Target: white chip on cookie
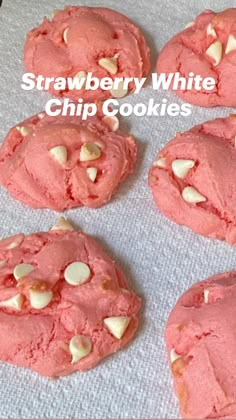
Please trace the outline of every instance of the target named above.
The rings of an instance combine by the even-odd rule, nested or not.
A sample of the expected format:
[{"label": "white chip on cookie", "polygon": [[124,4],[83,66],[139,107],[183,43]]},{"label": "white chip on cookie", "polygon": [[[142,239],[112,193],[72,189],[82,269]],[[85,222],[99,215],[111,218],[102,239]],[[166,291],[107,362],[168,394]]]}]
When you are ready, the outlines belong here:
[{"label": "white chip on cookie", "polygon": [[53,298],[53,292],[49,290],[42,291],[40,290],[31,289],[29,292],[30,300],[30,304],[32,308],[37,309],[43,309],[47,306],[49,305]]},{"label": "white chip on cookie", "polygon": [[23,277],[28,275],[29,273],[35,269],[35,268],[32,264],[22,263],[17,265],[16,265],[14,269],[13,274],[16,280],[18,280]]},{"label": "white chip on cookie", "polygon": [[180,358],[182,357],[180,355],[176,353],[175,349],[173,349],[175,348],[171,349],[170,355],[170,359],[171,363],[173,363]]},{"label": "white chip on cookie", "polygon": [[189,203],[197,204],[198,203],[204,202],[206,201],[206,197],[205,197],[196,190],[195,188],[191,187],[185,187],[182,192],[182,196],[185,201]]},{"label": "white chip on cookie", "polygon": [[16,129],[20,132],[23,137],[25,137],[32,132],[32,128],[25,126],[17,126]]},{"label": "white chip on cookie", "polygon": [[23,303],[24,299],[22,295],[20,294],[18,294],[13,297],[9,299],[4,301],[0,301],[0,307],[13,309],[16,310],[21,310],[22,308]]},{"label": "white chip on cookie", "polygon": [[209,301],[209,295],[210,291],[208,289],[204,289],[204,303],[206,303],[206,305]]},{"label": "white chip on cookie", "polygon": [[114,132],[118,130],[119,128],[119,119],[115,116],[105,116],[103,119],[103,120],[108,127]]},{"label": "white chip on cookie", "polygon": [[115,338],[120,339],[121,339],[125,332],[130,322],[131,318],[126,316],[122,316],[118,317],[109,317],[104,319],[103,321],[105,325]]},{"label": "white chip on cookie", "polygon": [[99,59],[98,63],[100,67],[104,68],[106,70],[111,74],[114,75],[116,74],[118,70],[117,62],[117,58],[116,56],[114,57],[107,57]]},{"label": "white chip on cookie", "polygon": [[72,356],[72,360],[71,363],[73,364],[77,362],[81,359],[85,357],[91,352],[92,346],[91,340],[87,337],[82,335],[76,335],[70,340],[69,347],[70,352]]},{"label": "white chip on cookie", "polygon": [[86,171],[90,180],[93,182],[95,182],[97,175],[97,169],[94,167],[88,167]]},{"label": "white chip on cookie", "polygon": [[49,150],[50,153],[57,162],[63,165],[64,164],[67,162],[67,148],[64,146],[56,146]]},{"label": "white chip on cookie", "polygon": [[206,54],[211,58],[214,60],[214,65],[217,66],[221,61],[222,57],[222,53],[223,49],[222,48],[222,43],[219,41],[217,41],[215,42],[209,46],[207,50],[206,49]]},{"label": "white chip on cookie", "polygon": [[156,166],[160,168],[166,168],[167,164],[167,162],[166,158],[159,158],[158,160],[153,163],[154,168]]},{"label": "white chip on cookie", "polygon": [[63,33],[63,38],[65,43],[68,44],[68,32],[69,28],[66,28]]},{"label": "white chip on cookie", "polygon": [[232,51],[236,50],[236,37],[234,35],[230,34],[228,38],[226,47],[225,52],[225,54],[227,54],[231,52]]},{"label": "white chip on cookie", "polygon": [[12,242],[10,242],[10,244],[6,246],[7,251],[8,250],[11,250],[17,247],[23,242],[24,236],[25,235],[21,235],[21,234],[17,236],[16,236]]},{"label": "white chip on cookie", "polygon": [[213,28],[211,23],[209,23],[207,27],[207,35],[210,35],[215,38],[217,37],[217,35],[214,29],[215,28]]},{"label": "white chip on cookie", "polygon": [[87,161],[94,160],[98,159],[101,155],[101,151],[98,145],[94,143],[84,143],[81,148],[80,153],[80,161],[83,162]]},{"label": "white chip on cookie", "polygon": [[89,278],[91,273],[90,269],[88,265],[82,262],[77,262],[77,261],[68,265],[64,273],[64,277],[67,283],[71,285],[76,286],[80,285],[86,282]]},{"label": "white chip on cookie", "polygon": [[195,164],[196,163],[192,160],[182,159],[177,159],[172,162],[172,169],[174,173],[178,178],[183,179],[188,175],[189,170],[193,168]]},{"label": "white chip on cookie", "polygon": [[52,230],[66,230],[73,231],[74,229],[74,228],[70,222],[63,217],[60,217],[56,223],[51,229]]}]

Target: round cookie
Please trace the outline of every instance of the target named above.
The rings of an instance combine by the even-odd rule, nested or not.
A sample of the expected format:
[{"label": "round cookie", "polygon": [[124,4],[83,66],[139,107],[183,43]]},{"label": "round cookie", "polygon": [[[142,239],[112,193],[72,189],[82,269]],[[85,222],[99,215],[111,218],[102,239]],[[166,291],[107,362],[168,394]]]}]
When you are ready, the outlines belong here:
[{"label": "round cookie", "polygon": [[236,8],[233,8],[217,13],[207,10],[201,14],[182,31],[171,39],[164,47],[159,56],[157,62],[157,72],[169,74],[179,72],[182,77],[189,79],[189,73],[193,73],[204,78],[212,77],[215,81],[215,86],[213,90],[197,89],[175,91],[183,100],[196,105],[208,107],[219,106],[236,106]]},{"label": "round cookie", "polygon": [[50,208],[58,211],[83,205],[89,207],[98,207],[108,202],[119,184],[133,169],[136,158],[136,145],[132,136],[125,134],[118,130],[119,122],[116,117],[104,117],[100,112],[95,116],[83,121],[81,117],[62,116],[50,117],[44,113],[36,115],[24,121],[9,131],[0,150],[0,183],[5,186],[13,197],[33,208]]},{"label": "round cookie", "polygon": [[[52,20],[45,18],[42,24],[29,32],[26,41],[24,52],[26,70],[38,76],[49,77],[66,77],[86,78],[88,71],[100,80],[106,77],[116,78],[133,77],[141,78],[147,75],[150,69],[150,53],[140,29],[125,16],[113,10],[105,8],[75,6],[56,11]],[[89,91],[84,89],[78,90],[56,90],[51,86],[50,92],[54,95],[65,96],[74,99],[83,98],[87,100],[101,99],[125,96],[127,92],[121,82],[115,91],[98,89]],[[130,82],[129,91],[133,91],[134,83]]]},{"label": "round cookie", "polygon": [[85,371],[95,366],[104,358],[120,349],[131,340],[138,326],[137,314],[140,307],[140,299],[128,288],[125,277],[121,271],[92,238],[82,232],[76,232],[70,224],[62,218],[49,232],[42,232],[29,235],[20,234],[0,241],[0,322],[1,326],[0,349],[0,360],[30,369],[48,377],[57,377],[79,371]]},{"label": "round cookie", "polygon": [[231,115],[227,118],[212,120],[199,125],[184,133],[177,133],[176,137],[165,146],[159,153],[149,172],[149,184],[156,204],[162,213],[175,222],[187,226],[199,234],[213,238],[223,239],[232,245],[236,245],[236,150],[235,146],[236,128],[236,115]]},{"label": "round cookie", "polygon": [[231,272],[214,276],[202,282],[197,283],[181,296],[169,317],[165,333],[165,337],[171,369],[174,380],[175,390],[180,403],[181,413],[184,418],[195,419],[225,418],[230,419],[236,418],[236,363],[235,359],[236,337],[236,272]]}]

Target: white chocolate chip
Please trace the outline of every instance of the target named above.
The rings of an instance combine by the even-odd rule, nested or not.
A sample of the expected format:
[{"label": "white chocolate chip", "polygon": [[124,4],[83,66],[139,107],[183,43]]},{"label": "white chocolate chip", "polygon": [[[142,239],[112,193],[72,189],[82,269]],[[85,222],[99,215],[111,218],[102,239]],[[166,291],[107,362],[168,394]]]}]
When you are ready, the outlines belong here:
[{"label": "white chocolate chip", "polygon": [[58,9],[54,9],[56,10],[53,10],[52,15],[52,17],[54,17],[62,10]]},{"label": "white chocolate chip", "polygon": [[214,65],[216,66],[220,63],[222,56],[222,43],[219,41],[217,41],[215,42],[209,46],[210,47],[206,50],[206,54],[215,61]]},{"label": "white chocolate chip", "polygon": [[113,56],[115,57],[107,58],[109,57],[99,59],[98,63],[100,67],[104,68],[106,70],[111,74],[114,75],[116,74],[118,70],[117,63],[117,56]]},{"label": "white chocolate chip", "polygon": [[45,113],[40,113],[39,112],[38,117],[40,120],[44,118],[45,117]]},{"label": "white chocolate chip", "polygon": [[234,141],[234,145],[236,148],[236,137],[235,135]]},{"label": "white chocolate chip", "polygon": [[94,167],[89,167],[91,168],[87,168],[86,172],[87,172],[89,179],[93,182],[95,182],[97,174],[97,169]]},{"label": "white chocolate chip", "polygon": [[111,92],[111,95],[115,98],[121,98],[127,95],[128,91],[128,90],[129,89],[124,87],[124,82],[122,81],[120,81],[117,88],[112,88],[110,92]]},{"label": "white chocolate chip", "polygon": [[189,28],[193,26],[194,26],[195,22],[193,21],[189,22],[187,25],[186,23],[185,29]]},{"label": "white chocolate chip", "polygon": [[31,128],[22,126],[20,131],[23,137],[24,137],[31,133],[32,129]]},{"label": "white chocolate chip", "polygon": [[190,169],[194,167],[195,163],[193,160],[177,159],[172,162],[172,168],[173,172],[178,178],[183,179],[186,177]]},{"label": "white chocolate chip", "polygon": [[6,262],[7,261],[1,260],[0,263],[0,268],[3,268],[5,266]]},{"label": "white chocolate chip", "polygon": [[207,27],[207,35],[210,36],[210,35],[215,38],[217,38],[217,35],[214,29],[214,27],[213,29],[211,23],[209,23]]},{"label": "white chocolate chip", "polygon": [[175,349],[172,349],[170,353],[170,359],[171,363],[173,363],[180,358],[182,357],[176,353]]},{"label": "white chocolate chip", "polygon": [[32,132],[32,128],[24,126],[17,126],[16,129],[20,132],[23,137],[27,136],[28,134]]},{"label": "white chocolate chip", "polygon": [[204,289],[204,303],[207,304],[209,300],[209,293],[210,293],[208,289]]},{"label": "white chocolate chip", "polygon": [[13,309],[17,310],[21,310],[22,308],[23,303],[24,299],[22,295],[20,294],[18,294],[13,297],[9,299],[4,301],[0,301],[0,307],[4,307]]},{"label": "white chocolate chip", "polygon": [[104,319],[103,321],[105,325],[109,330],[115,338],[120,339],[124,334],[129,324],[131,319],[130,317],[121,316],[119,317],[109,317]]},{"label": "white chocolate chip", "polygon": [[81,148],[80,153],[80,161],[84,162],[87,161],[94,160],[98,159],[101,155],[101,153],[100,149],[98,145],[94,143],[84,143]]},{"label": "white chocolate chip", "polygon": [[56,223],[51,229],[52,230],[66,230],[73,231],[74,229],[74,228],[64,217],[60,217]]},{"label": "white chocolate chip", "polygon": [[185,201],[189,203],[198,203],[205,202],[206,200],[206,198],[198,192],[195,188],[191,187],[185,187],[182,192],[182,196]]},{"label": "white chocolate chip", "polygon": [[34,270],[35,267],[33,265],[25,263],[18,264],[20,265],[15,266],[13,273],[15,279],[18,280],[22,277],[27,276],[30,272]]},{"label": "white chocolate chip", "polygon": [[67,162],[67,148],[64,146],[56,146],[49,150],[50,153],[56,161],[63,165],[64,164]]},{"label": "white chocolate chip", "polygon": [[236,50],[236,39],[231,33],[228,38],[227,45],[226,44],[225,54],[227,54],[234,50]]},{"label": "white chocolate chip", "polygon": [[24,236],[22,235],[20,235],[14,239],[14,241],[9,244],[6,248],[8,250],[14,249],[15,248],[19,246],[22,242],[24,238]]},{"label": "white chocolate chip", "polygon": [[115,116],[106,116],[103,118],[103,122],[114,132],[118,130],[119,128],[119,121],[117,117]]},{"label": "white chocolate chip", "polygon": [[66,44],[68,44],[68,32],[69,28],[66,28],[63,33],[63,39]]},{"label": "white chocolate chip", "polygon": [[84,71],[80,71],[74,76],[73,80],[77,79],[79,80],[83,79],[83,84],[82,82],[81,88],[85,85],[87,76],[87,73]]},{"label": "white chocolate chip", "polygon": [[90,269],[88,265],[82,262],[74,262],[70,264],[69,264],[65,270],[64,275],[66,282],[74,286],[80,285],[84,283],[89,279],[90,275]]},{"label": "white chocolate chip", "polygon": [[166,158],[160,158],[152,164],[154,165],[152,166],[156,167],[156,166],[160,168],[166,168]]},{"label": "white chocolate chip", "polygon": [[46,307],[51,301],[53,298],[53,292],[49,290],[47,291],[42,291],[31,289],[29,293],[30,297],[30,303],[33,309],[42,309]]},{"label": "white chocolate chip", "polygon": [[70,340],[69,347],[70,352],[72,356],[72,360],[71,363],[73,364],[75,363],[86,356],[91,352],[92,344],[89,338],[85,336],[81,335],[76,335]]}]

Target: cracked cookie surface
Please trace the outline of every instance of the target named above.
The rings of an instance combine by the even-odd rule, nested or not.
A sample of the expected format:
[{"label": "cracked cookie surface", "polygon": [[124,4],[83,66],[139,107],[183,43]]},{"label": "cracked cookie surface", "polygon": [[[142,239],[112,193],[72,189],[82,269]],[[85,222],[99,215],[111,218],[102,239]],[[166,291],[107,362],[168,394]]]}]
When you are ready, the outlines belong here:
[{"label": "cracked cookie surface", "polygon": [[[99,80],[106,77],[116,78],[135,77],[140,79],[148,74],[150,67],[150,53],[145,40],[139,28],[126,17],[118,12],[107,8],[75,6],[56,11],[52,20],[45,18],[42,24],[30,31],[27,37],[24,51],[25,59],[25,66],[28,72],[45,77],[71,77],[86,80],[88,72],[92,72]],[[121,97],[126,95],[127,91],[122,89],[122,82],[118,89],[115,93],[112,88],[108,91],[100,88],[95,91],[82,89],[78,90],[56,90],[52,87],[50,91],[53,95],[77,99],[81,97],[88,101],[113,97]],[[134,85],[132,81],[128,88],[129,92],[133,90]]]},{"label": "cracked cookie surface", "polygon": [[140,307],[140,299],[128,287],[123,273],[91,237],[82,232],[74,231],[72,226],[63,219],[50,231],[27,235],[21,234],[0,241],[0,322],[1,326],[0,349],[0,360],[30,369],[48,377],[57,377],[79,371],[85,371],[97,365],[101,360],[125,346],[132,338],[138,326],[137,314]]},{"label": "cracked cookie surface", "polygon": [[172,73],[179,72],[182,77],[189,78],[189,73],[202,76],[204,78],[212,77],[215,81],[215,86],[213,90],[208,91],[203,89],[199,91],[193,88],[190,90],[175,90],[175,93],[180,96],[183,100],[196,105],[208,107],[219,106],[236,106],[236,7],[218,13],[208,10],[202,13],[181,32],[175,36],[165,45],[158,58],[157,63],[157,69],[158,73]]},{"label": "cracked cookie surface", "polygon": [[235,138],[236,134],[236,118],[234,114],[229,117],[210,121],[194,127],[189,131],[177,134],[175,138],[166,145],[159,153],[149,172],[149,183],[155,203],[162,213],[175,222],[187,226],[199,234],[213,238],[225,240],[234,246],[236,242],[236,174],[235,170],[236,158]]},{"label": "cracked cookie surface", "polygon": [[44,113],[40,113],[22,122],[10,130],[6,137],[0,150],[0,182],[14,198],[33,208],[50,208],[58,211],[83,205],[89,207],[99,207],[108,202],[120,183],[133,169],[136,158],[136,145],[133,137],[124,133],[118,129],[118,118],[105,116],[99,111],[97,115],[83,121],[81,117],[60,116],[56,117],[50,117]]}]

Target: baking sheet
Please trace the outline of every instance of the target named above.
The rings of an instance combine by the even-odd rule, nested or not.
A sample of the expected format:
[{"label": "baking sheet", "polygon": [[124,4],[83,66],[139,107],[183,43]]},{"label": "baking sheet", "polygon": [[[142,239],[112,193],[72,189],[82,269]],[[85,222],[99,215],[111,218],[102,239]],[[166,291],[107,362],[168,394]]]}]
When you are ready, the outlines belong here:
[{"label": "baking sheet", "polygon": [[[43,378],[27,370],[0,363],[0,418],[18,418],[175,418],[179,416],[177,403],[172,390],[172,383],[167,363],[163,338],[163,331],[169,313],[179,295],[194,282],[218,272],[235,269],[236,250],[222,242],[199,237],[186,228],[178,226],[169,221],[156,210],[147,185],[147,172],[158,150],[179,131],[183,131],[205,120],[227,115],[234,110],[225,108],[209,109],[193,107],[191,117],[137,117],[123,118],[121,126],[134,134],[138,141],[139,154],[135,172],[121,186],[116,195],[108,205],[96,210],[83,208],[68,211],[64,214],[88,233],[94,235],[123,269],[129,280],[129,284],[143,299],[140,328],[135,340],[126,349],[107,359],[96,368],[86,373],[73,375],[54,381]],[[26,92],[21,89],[21,78],[24,71],[22,63],[23,45],[27,31],[39,24],[44,15],[50,15],[53,9],[63,8],[67,3],[63,0],[4,0],[0,12],[0,94],[1,141],[11,126],[32,114],[41,111],[49,98],[48,94],[34,91]],[[158,51],[170,37],[179,31],[201,11],[208,8],[219,10],[236,5],[235,1],[221,0],[180,0],[176,1],[118,0],[69,1],[70,5],[86,5],[111,7],[127,15],[143,29],[151,49],[154,63]],[[58,217],[58,213],[47,210],[32,210],[11,199],[5,191],[0,188],[0,236],[4,237],[22,231],[26,233],[48,229]],[[169,102],[182,103],[170,92],[154,92],[149,85],[138,94],[122,100],[129,103],[146,102],[152,97],[159,103],[165,97]]]}]

